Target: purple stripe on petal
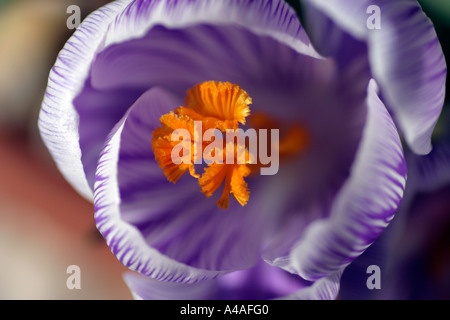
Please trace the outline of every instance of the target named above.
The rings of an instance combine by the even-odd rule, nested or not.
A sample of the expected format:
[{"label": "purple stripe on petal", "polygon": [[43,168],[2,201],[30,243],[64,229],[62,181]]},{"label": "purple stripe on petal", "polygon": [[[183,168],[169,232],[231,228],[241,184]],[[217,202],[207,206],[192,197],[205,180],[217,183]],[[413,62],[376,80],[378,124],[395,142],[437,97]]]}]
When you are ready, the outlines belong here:
[{"label": "purple stripe on petal", "polygon": [[170,283],[157,281],[143,276],[139,274],[128,272],[123,276],[126,283],[136,300],[205,300],[214,299],[218,294],[217,282],[213,281],[207,281],[191,284],[179,284],[176,280]]},{"label": "purple stripe on petal", "polygon": [[374,76],[379,84],[388,107],[392,110],[400,130],[404,133],[406,140],[413,151],[419,154],[425,154],[431,151],[430,138],[442,109],[445,96],[446,64],[443,53],[432,24],[421,10],[420,6],[416,1],[402,0],[394,3],[386,1],[379,1],[386,27],[371,34],[370,38],[371,48],[370,52]]},{"label": "purple stripe on petal", "polygon": [[163,86],[183,98],[187,89],[198,83],[211,80],[226,81],[239,84],[255,99],[255,90],[269,92],[274,87],[282,87],[286,90],[298,88],[298,82],[311,77],[325,76],[322,70],[330,64],[319,59],[304,55],[268,36],[257,35],[245,29],[232,25],[213,25],[198,24],[180,29],[172,29],[159,25],[154,27],[142,37],[110,46],[99,53],[92,67],[91,74],[93,87],[99,90],[111,90],[121,88],[137,88],[144,90],[152,86]]}]

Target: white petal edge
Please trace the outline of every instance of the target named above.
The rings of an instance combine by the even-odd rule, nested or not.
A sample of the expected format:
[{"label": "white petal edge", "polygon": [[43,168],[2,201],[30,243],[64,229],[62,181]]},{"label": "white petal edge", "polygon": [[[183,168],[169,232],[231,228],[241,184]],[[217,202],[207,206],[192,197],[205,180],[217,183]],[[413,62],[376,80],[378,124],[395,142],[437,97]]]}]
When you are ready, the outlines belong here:
[{"label": "white petal edge", "polygon": [[367,120],[362,139],[349,177],[338,194],[331,210],[330,218],[318,220],[311,225],[305,235],[292,250],[289,256],[271,262],[310,281],[314,281],[340,271],[368,248],[387,226],[398,209],[402,198],[406,182],[406,166],[401,143],[398,133],[392,119],[377,95],[377,83],[372,79],[368,87],[368,111]]},{"label": "white petal edge", "polygon": [[[208,280],[193,284],[165,283],[153,280],[132,272],[128,272],[123,275],[124,280],[128,287],[132,295],[135,300],[215,300],[221,296],[220,290],[220,286],[216,280]],[[333,274],[328,277],[320,279],[311,285],[286,296],[274,300],[335,300],[338,296],[342,271]]]},{"label": "white petal edge", "polygon": [[168,283],[151,279],[138,273],[127,272],[123,274],[124,280],[128,287],[132,295],[135,300],[209,300],[214,299],[217,295],[218,286],[216,281],[210,280],[200,282],[192,284]]},{"label": "white petal edge", "polygon": [[50,73],[47,88],[39,116],[38,125],[42,139],[53,157],[59,170],[70,184],[84,197],[89,200],[93,201],[93,192],[87,181],[81,160],[81,150],[79,145],[78,122],[78,116],[72,101],[80,91],[88,75],[90,64],[109,24],[132,0],[119,0],[111,3],[97,10],[86,18],[60,52],[56,62]]}]

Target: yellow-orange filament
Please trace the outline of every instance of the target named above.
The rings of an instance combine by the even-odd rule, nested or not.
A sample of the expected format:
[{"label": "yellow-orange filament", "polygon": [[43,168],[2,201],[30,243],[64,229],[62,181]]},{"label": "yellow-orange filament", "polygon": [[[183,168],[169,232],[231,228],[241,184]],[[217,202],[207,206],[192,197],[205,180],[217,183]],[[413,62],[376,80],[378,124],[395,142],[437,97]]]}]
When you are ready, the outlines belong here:
[{"label": "yellow-orange filament", "polygon": [[[169,181],[176,183],[183,174],[188,170],[192,176],[198,179],[201,190],[207,197],[212,196],[215,191],[224,184],[222,195],[217,203],[220,208],[228,208],[230,192],[241,205],[245,205],[249,198],[249,191],[244,179],[250,171],[245,164],[237,164],[236,160],[234,164],[217,163],[213,162],[208,165],[201,176],[195,173],[193,153],[190,163],[175,164],[172,160],[172,149],[180,142],[171,140],[172,133],[178,129],[186,129],[194,138],[194,121],[201,121],[203,133],[209,129],[217,129],[224,132],[228,129],[238,129],[240,124],[245,124],[245,119],[250,113],[249,105],[252,101],[246,92],[237,85],[226,82],[209,81],[197,85],[188,91],[185,101],[185,106],[181,106],[174,111],[162,116],[160,120],[163,126],[154,130],[152,140],[152,147],[156,159]],[[202,143],[203,150],[208,144]],[[193,145],[196,141],[190,141],[189,143]]]},{"label": "yellow-orange filament", "polygon": [[[282,122],[275,119],[262,112],[256,112],[249,119],[249,123],[254,129],[259,130],[264,129],[268,130],[272,129],[285,128],[281,134],[279,144],[275,149],[279,154],[280,161],[300,154],[311,144],[311,137],[309,132],[305,128],[305,126],[293,121],[284,121]],[[269,150],[272,146],[267,146]]]}]

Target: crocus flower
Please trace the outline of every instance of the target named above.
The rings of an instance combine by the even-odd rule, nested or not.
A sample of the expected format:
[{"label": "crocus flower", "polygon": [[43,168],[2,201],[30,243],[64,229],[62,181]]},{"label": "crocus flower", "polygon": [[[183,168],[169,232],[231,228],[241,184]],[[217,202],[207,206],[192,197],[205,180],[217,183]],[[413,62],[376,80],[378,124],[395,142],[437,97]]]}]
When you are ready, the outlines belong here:
[{"label": "crocus flower", "polygon": [[[127,283],[138,298],[202,298],[237,297],[236,292],[248,292],[247,298],[283,296],[287,298],[336,298],[343,269],[374,241],[393,218],[401,200],[406,177],[406,169],[399,132],[415,152],[425,153],[430,151],[430,136],[442,107],[446,66],[432,26],[415,1],[370,1],[381,6],[382,29],[371,30],[367,26],[369,0],[305,1],[311,40],[292,9],[281,0],[179,1],[121,0],[113,2],[90,15],[66,44],[52,70],[39,121],[42,137],[64,176],[81,194],[94,201],[96,225],[113,252],[122,263],[142,276],[127,276]],[[279,129],[279,141],[270,148],[279,151],[279,169],[275,175],[261,175],[257,171],[267,163],[247,161],[239,165],[208,162],[192,166],[165,156],[175,148],[168,136],[180,128],[192,133],[193,121],[199,121],[203,127],[223,131],[240,128]],[[288,276],[289,286],[279,279]]]}]

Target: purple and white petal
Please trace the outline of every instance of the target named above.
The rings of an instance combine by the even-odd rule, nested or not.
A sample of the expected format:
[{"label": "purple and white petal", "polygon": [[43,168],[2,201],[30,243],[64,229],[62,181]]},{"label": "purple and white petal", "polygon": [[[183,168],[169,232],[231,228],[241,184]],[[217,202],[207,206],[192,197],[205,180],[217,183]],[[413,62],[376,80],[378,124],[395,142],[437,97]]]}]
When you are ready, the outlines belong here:
[{"label": "purple and white petal", "polygon": [[312,283],[301,280],[298,276],[290,274],[285,271],[262,262],[252,269],[233,272],[218,278],[191,284],[187,284],[156,281],[137,273],[124,273],[124,279],[135,299],[140,300],[263,300],[279,299],[292,300],[327,300],[336,299],[339,289],[340,272]]},{"label": "purple and white petal", "polygon": [[311,45],[308,37],[300,23],[295,11],[283,0],[268,0],[264,1],[238,0],[223,1],[209,0],[150,1],[145,0],[135,0],[117,18],[111,25],[105,37],[104,47],[144,36],[153,26],[160,25],[170,29],[183,28],[197,24],[216,25],[231,25],[249,30],[256,35],[269,36],[283,43],[304,54],[318,56]]},{"label": "purple and white petal", "polygon": [[135,300],[214,300],[220,295],[217,281],[213,280],[208,280],[190,284],[158,281],[144,276],[138,273],[127,272],[123,276],[125,282],[129,288]]},{"label": "purple and white petal", "polygon": [[[383,0],[370,1],[366,0],[307,0],[306,4],[317,9],[309,11],[311,15],[308,20],[320,19],[320,15],[324,14],[333,20],[337,26],[355,38],[367,42],[370,64],[373,75],[380,87],[382,97],[409,145],[414,152],[420,154],[425,154],[431,151],[431,135],[443,106],[447,68],[443,53],[431,21],[426,17],[416,0],[401,0],[397,1]],[[373,29],[368,23],[372,13],[371,8],[375,8],[380,14],[381,27]],[[325,41],[313,41],[320,44]]]},{"label": "purple and white petal", "polygon": [[312,223],[306,232],[288,256],[276,259],[270,262],[297,274],[305,279],[313,281],[329,275],[340,270],[346,266],[366,249],[380,234],[390,222],[398,208],[402,197],[406,179],[406,167],[401,144],[397,131],[389,114],[376,94],[377,88],[375,81],[371,81],[368,90],[367,106],[368,110],[367,121],[359,149],[349,177],[339,192],[331,208],[330,218],[320,219]]},{"label": "purple and white petal", "polygon": [[78,142],[79,138],[78,129],[78,115],[73,105],[73,100],[81,89],[88,74],[90,65],[95,53],[95,49],[100,43],[109,23],[129,4],[131,0],[123,0],[113,2],[96,11],[88,17],[71,38],[60,53],[56,62],[50,73],[48,85],[39,117],[39,127],[42,138],[53,157],[58,167],[64,176],[80,194],[89,199],[93,196],[92,188],[88,185],[81,160],[82,153]]},{"label": "purple and white petal", "polygon": [[332,206],[340,190],[349,178],[361,141],[367,117],[367,89],[366,74],[340,69],[334,65],[328,69],[332,75],[328,81],[316,82],[312,76],[309,81],[297,82],[306,91],[298,90],[291,94],[291,101],[280,100],[282,105],[289,106],[292,111],[291,120],[298,119],[299,123],[306,129],[310,137],[309,144],[298,157],[281,162],[279,171],[274,177],[260,177],[261,184],[278,204],[278,210],[274,213],[277,217],[276,224],[272,225],[270,239],[267,239],[262,255],[263,259],[271,263],[289,255],[292,248],[300,239],[314,221],[318,219],[326,219],[330,217]]},{"label": "purple and white petal", "polygon": [[[255,94],[276,95],[282,87],[284,96],[291,92],[287,89],[296,88],[300,90],[298,82],[302,80],[306,82],[307,76],[316,78],[328,76],[331,63],[320,59],[299,53],[290,47],[268,36],[257,35],[245,29],[230,25],[209,25],[201,24],[173,30],[163,26],[155,26],[140,38],[109,46],[99,53],[92,65],[90,82],[92,87],[102,91],[134,88],[142,92],[153,86],[163,87],[184,98],[186,90],[201,82],[213,80],[218,81],[226,81],[238,84],[248,92],[251,97],[255,99]],[[81,113],[90,107],[87,103],[81,103],[77,106]],[[86,93],[81,92],[80,97]]]},{"label": "purple and white petal", "polygon": [[340,281],[343,271],[339,271],[334,273],[327,277],[322,278],[314,282],[311,286],[301,289],[296,292],[282,298],[282,299],[287,300],[335,300],[338,296],[340,285]]},{"label": "purple and white petal", "polygon": [[370,70],[370,64],[368,54],[368,47],[366,42],[355,37],[344,29],[336,27],[336,24],[330,16],[322,13],[319,8],[311,5],[304,6],[305,15],[305,19],[304,23],[307,28],[307,31],[314,46],[322,56],[335,60],[340,69],[344,72],[357,72],[364,75],[367,81],[361,81],[361,85],[366,86],[371,77]]},{"label": "purple and white petal", "polygon": [[297,275],[291,274],[279,268],[271,266],[260,259],[256,266],[250,269],[242,270],[227,274],[217,279],[218,285],[220,289],[220,294],[216,299],[231,300],[266,300],[277,299],[288,296],[299,291],[308,288],[314,284],[304,280]]}]

